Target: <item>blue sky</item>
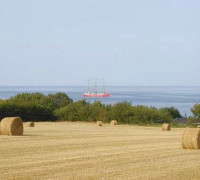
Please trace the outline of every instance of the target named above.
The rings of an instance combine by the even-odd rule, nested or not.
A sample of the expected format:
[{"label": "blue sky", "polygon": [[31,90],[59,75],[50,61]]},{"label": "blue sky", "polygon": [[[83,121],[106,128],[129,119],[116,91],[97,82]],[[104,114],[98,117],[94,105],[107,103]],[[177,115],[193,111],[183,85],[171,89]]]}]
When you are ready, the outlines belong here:
[{"label": "blue sky", "polygon": [[196,0],[96,0],[75,0],[71,1],[61,0],[0,0],[0,85],[41,85],[45,86],[50,85],[87,85],[87,80],[97,78],[105,78],[108,85],[159,86],[200,86],[200,10],[200,1]]}]

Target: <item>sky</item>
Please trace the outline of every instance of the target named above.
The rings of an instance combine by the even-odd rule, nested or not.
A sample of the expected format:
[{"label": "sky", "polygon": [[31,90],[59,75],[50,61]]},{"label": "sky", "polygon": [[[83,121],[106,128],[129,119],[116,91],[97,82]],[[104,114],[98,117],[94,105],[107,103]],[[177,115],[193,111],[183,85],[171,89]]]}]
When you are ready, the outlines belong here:
[{"label": "sky", "polygon": [[71,1],[61,0],[0,0],[0,86],[49,86],[53,85],[58,86],[87,85],[87,80],[104,78],[107,85],[132,86],[200,86],[200,0],[97,0],[75,0]]}]

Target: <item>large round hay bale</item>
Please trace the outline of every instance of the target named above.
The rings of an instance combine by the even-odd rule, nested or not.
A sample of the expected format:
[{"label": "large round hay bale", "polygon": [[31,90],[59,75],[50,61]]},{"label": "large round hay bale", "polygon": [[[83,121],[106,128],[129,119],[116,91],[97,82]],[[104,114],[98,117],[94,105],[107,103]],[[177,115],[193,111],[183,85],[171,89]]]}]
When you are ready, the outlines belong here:
[{"label": "large round hay bale", "polygon": [[2,135],[8,135],[12,136],[13,134],[13,136],[16,135],[22,135],[23,133],[23,123],[21,119],[22,118],[16,117],[8,117],[3,119],[2,119],[0,127]]},{"label": "large round hay bale", "polygon": [[97,125],[99,126],[103,126],[103,125],[102,121],[97,121]]},{"label": "large round hay bale", "polygon": [[197,128],[200,128],[200,125],[198,125]]},{"label": "large round hay bale", "polygon": [[34,122],[27,122],[26,125],[26,127],[34,127],[34,125],[35,127]]},{"label": "large round hay bale", "polygon": [[171,128],[170,124],[168,124],[164,123],[162,126],[162,131],[170,131],[171,129]]},{"label": "large round hay bale", "polygon": [[186,128],[184,132],[183,131],[182,140],[182,145],[183,149],[200,149],[200,129],[198,128]]},{"label": "large round hay bale", "polygon": [[116,120],[112,120],[111,123],[111,125],[117,125],[117,121]]}]

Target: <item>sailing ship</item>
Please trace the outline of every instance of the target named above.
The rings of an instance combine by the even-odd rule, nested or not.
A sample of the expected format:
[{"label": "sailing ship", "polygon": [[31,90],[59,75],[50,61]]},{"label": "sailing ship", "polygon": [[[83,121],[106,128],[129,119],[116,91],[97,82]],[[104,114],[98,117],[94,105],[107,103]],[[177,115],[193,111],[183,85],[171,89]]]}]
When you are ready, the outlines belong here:
[{"label": "sailing ship", "polygon": [[93,92],[91,91],[90,82],[89,80],[88,83],[88,91],[84,93],[83,94],[84,97],[108,97],[112,94],[108,93],[106,93],[105,88],[105,82],[103,79],[103,92],[98,92],[97,80],[95,78],[95,91]]}]

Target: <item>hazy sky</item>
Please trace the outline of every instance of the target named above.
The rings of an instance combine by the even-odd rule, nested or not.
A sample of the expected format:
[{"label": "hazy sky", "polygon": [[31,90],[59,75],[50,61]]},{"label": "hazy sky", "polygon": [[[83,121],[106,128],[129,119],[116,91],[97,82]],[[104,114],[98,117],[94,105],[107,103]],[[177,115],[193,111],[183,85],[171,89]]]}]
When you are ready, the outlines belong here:
[{"label": "hazy sky", "polygon": [[64,0],[0,0],[0,85],[87,85],[87,80],[97,78],[105,78],[108,85],[140,85],[144,86],[155,85],[184,85],[200,85],[200,0],[74,0],[70,1]]}]

